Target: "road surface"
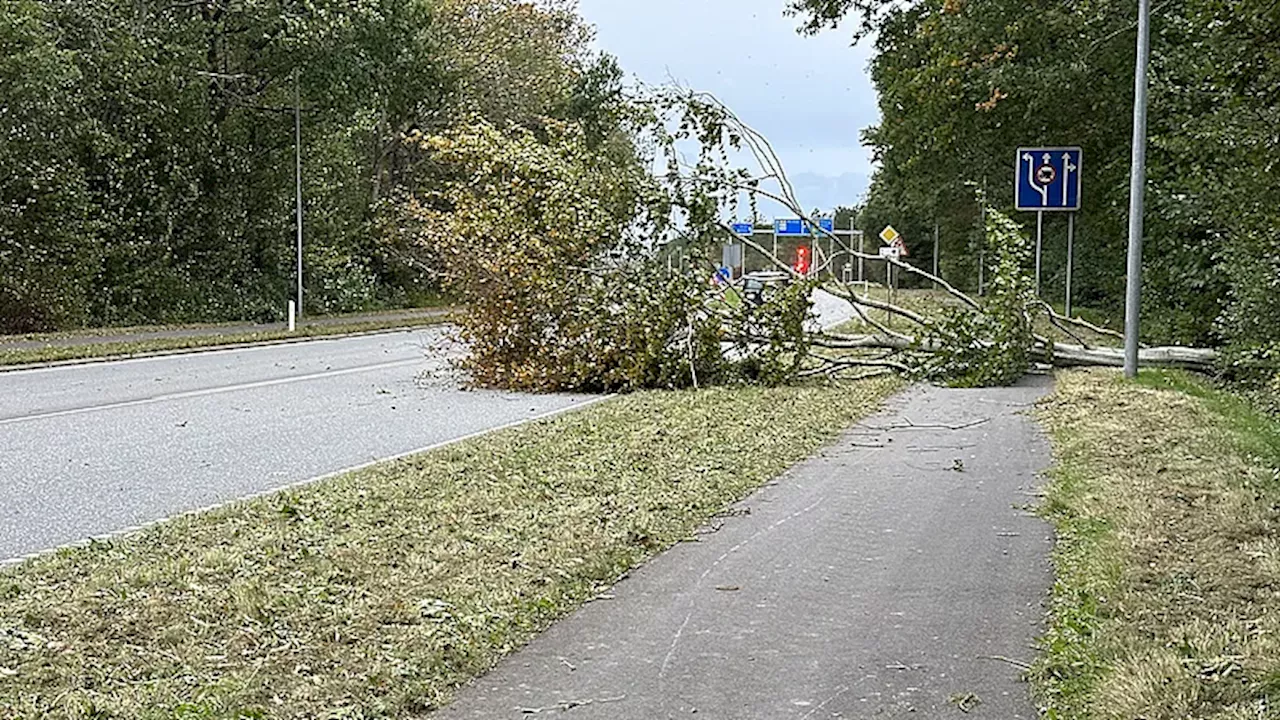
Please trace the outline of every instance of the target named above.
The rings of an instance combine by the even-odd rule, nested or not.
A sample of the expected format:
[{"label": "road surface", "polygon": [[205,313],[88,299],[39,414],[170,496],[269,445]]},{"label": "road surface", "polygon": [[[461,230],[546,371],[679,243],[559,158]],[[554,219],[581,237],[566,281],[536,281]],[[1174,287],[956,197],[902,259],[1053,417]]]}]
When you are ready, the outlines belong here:
[{"label": "road surface", "polygon": [[447,368],[450,351],[441,347],[443,329],[429,328],[415,331],[303,343],[0,373],[0,562],[265,491],[582,404],[583,396],[533,396],[487,391],[461,391],[453,378],[429,378]]},{"label": "road surface", "polygon": [[703,530],[697,542],[683,543],[639,569],[603,597],[552,628],[461,692],[458,701],[435,714],[432,720],[511,720],[543,714],[586,720],[654,720],[672,718],[814,720],[836,718],[956,718],[1032,720],[1038,716],[1017,664],[1031,661],[1052,576],[1049,563],[1052,529],[1027,510],[1050,458],[1048,443],[1025,412],[1051,385],[1041,376],[1012,388],[972,390],[916,388],[893,400],[886,411],[854,427],[830,448],[791,470]]}]

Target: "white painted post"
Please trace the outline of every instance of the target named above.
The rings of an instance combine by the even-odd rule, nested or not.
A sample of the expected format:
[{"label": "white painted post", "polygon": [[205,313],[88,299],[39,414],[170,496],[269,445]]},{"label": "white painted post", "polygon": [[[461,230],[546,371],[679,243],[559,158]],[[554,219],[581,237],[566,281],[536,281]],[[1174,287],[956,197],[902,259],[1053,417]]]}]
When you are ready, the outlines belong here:
[{"label": "white painted post", "polygon": [[296,301],[292,299],[288,301],[288,308],[287,312],[288,316],[288,330],[291,334],[296,331]]}]

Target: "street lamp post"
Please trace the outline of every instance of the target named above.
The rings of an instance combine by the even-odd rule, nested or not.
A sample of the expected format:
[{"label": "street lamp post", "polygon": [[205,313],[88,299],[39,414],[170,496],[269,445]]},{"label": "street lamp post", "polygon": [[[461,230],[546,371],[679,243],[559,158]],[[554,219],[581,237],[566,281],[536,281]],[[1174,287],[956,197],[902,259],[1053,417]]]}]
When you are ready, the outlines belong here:
[{"label": "street lamp post", "polygon": [[1146,179],[1145,165],[1146,157],[1148,70],[1150,51],[1150,0],[1139,0],[1138,30],[1131,177],[1125,325],[1125,354],[1124,373],[1127,378],[1136,377],[1138,369],[1144,198]]},{"label": "street lamp post", "polygon": [[300,93],[298,76],[295,70],[295,140],[296,240],[296,309],[298,317],[302,317],[303,287],[303,216],[301,162],[301,130]]}]

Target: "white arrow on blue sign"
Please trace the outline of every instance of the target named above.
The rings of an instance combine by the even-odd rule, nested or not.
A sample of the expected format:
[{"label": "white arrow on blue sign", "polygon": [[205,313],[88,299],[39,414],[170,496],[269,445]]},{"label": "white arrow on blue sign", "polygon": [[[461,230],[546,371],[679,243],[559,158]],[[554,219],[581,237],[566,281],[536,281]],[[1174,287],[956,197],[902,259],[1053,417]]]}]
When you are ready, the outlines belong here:
[{"label": "white arrow on blue sign", "polygon": [[[797,218],[795,219],[778,219],[775,223],[775,234],[780,236],[795,235],[809,235],[813,234],[811,226],[806,222]],[[821,229],[827,232],[834,232],[834,218],[819,218],[818,224]]]},{"label": "white arrow on blue sign", "polygon": [[1019,148],[1017,155],[1016,207],[1020,211],[1079,211],[1081,200],[1081,180],[1082,150],[1077,147],[1052,147],[1048,148]]}]

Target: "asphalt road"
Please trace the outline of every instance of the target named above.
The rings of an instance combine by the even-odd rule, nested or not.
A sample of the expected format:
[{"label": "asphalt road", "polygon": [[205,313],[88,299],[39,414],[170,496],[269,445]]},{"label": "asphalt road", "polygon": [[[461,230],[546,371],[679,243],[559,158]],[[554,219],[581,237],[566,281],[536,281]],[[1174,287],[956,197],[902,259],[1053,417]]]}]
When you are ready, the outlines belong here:
[{"label": "asphalt road", "polygon": [[434,720],[502,719],[566,713],[579,720],[665,720],[669,718],[808,720],[839,718],[987,718],[993,720],[1033,720],[1037,715],[1017,663],[1031,661],[1052,576],[1048,561],[1052,529],[1025,510],[1050,459],[1048,444],[1025,411],[1051,384],[1042,376],[1012,388],[973,390],[916,388],[890,402],[886,411],[852,428],[835,445],[784,474],[701,532],[698,542],[683,543],[636,571],[605,596],[562,621],[460,693],[458,701],[433,715]]},{"label": "asphalt road", "polygon": [[445,370],[453,350],[441,346],[442,329],[430,328],[416,331],[293,344],[0,373],[0,562],[269,490],[579,405],[588,399],[580,396],[533,396],[487,391],[462,391]]}]

